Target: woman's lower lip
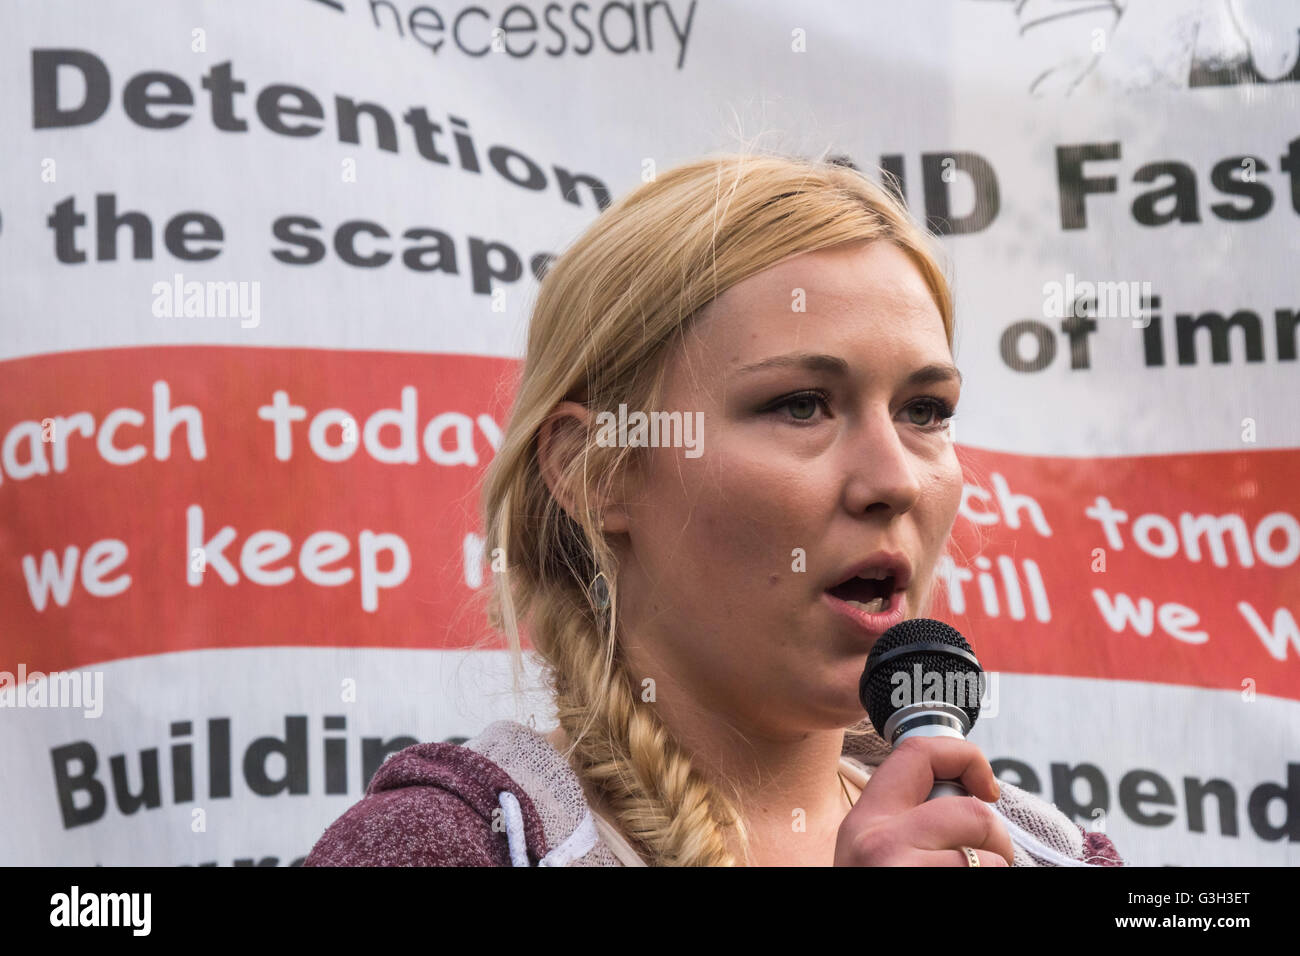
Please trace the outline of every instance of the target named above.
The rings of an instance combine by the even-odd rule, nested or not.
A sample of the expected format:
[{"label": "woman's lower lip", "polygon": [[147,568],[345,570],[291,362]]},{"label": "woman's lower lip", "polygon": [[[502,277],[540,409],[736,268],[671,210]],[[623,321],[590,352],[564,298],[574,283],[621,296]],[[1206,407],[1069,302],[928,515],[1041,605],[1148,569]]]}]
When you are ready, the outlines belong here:
[{"label": "woman's lower lip", "polygon": [[824,597],[835,612],[849,620],[857,629],[877,637],[881,636],[885,631],[906,619],[907,607],[905,590],[895,590],[890,598],[890,603],[883,612],[873,614],[856,607],[828,592],[824,592]]}]

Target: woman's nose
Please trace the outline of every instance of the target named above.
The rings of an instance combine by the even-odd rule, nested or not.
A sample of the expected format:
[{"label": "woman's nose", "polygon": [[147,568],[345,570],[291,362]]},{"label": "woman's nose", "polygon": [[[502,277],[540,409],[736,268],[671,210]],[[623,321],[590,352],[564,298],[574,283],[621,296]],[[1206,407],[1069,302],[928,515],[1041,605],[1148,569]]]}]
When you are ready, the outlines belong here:
[{"label": "woman's nose", "polygon": [[856,422],[846,441],[846,466],[847,478],[844,491],[846,508],[855,515],[876,511],[898,514],[906,512],[915,504],[921,489],[916,454],[908,448],[897,424],[887,408],[882,407]]}]

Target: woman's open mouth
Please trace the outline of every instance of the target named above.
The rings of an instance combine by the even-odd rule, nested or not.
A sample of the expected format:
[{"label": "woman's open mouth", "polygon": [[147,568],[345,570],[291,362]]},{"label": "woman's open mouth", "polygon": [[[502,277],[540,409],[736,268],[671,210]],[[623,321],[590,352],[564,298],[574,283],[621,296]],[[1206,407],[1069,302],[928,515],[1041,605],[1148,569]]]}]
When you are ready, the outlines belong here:
[{"label": "woman's open mouth", "polygon": [[896,593],[894,583],[896,578],[891,573],[879,578],[855,576],[829,589],[828,593],[851,606],[873,614],[888,610]]},{"label": "woman's open mouth", "polygon": [[906,589],[896,586],[896,575],[880,571],[869,571],[860,576],[855,576],[826,590],[826,599],[836,612],[846,617],[860,628],[877,636],[906,618]]}]

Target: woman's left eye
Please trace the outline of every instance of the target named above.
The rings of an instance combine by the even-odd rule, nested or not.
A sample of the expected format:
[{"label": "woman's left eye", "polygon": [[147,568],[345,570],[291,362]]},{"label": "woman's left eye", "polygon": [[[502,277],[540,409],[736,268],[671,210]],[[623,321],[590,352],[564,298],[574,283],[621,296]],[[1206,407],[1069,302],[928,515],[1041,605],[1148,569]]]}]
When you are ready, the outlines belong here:
[{"label": "woman's left eye", "polygon": [[[940,429],[946,426],[947,422],[955,414],[953,408],[945,401],[935,398],[925,398],[911,404],[904,409],[904,414],[908,416],[910,424],[927,429]],[[912,413],[920,411],[924,417],[919,420],[912,417]]]}]

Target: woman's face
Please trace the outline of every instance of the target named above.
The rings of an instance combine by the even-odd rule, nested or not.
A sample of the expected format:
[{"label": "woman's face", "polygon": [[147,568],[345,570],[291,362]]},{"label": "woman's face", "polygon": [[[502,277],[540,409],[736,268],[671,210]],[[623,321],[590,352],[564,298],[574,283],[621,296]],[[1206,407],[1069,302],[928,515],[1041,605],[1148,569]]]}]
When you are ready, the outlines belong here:
[{"label": "woman's face", "polygon": [[[963,478],[944,420],[958,401],[960,385],[937,309],[918,269],[901,249],[883,240],[794,256],[738,284],[710,304],[688,331],[683,348],[669,358],[662,408],[643,411],[702,412],[702,441],[696,458],[672,447],[646,448],[624,507],[605,530],[624,532],[618,581],[619,617],[636,683],[652,677],[708,710],[752,731],[776,733],[847,726],[863,717],[857,690],[868,652],[880,633],[898,618],[925,616],[936,567],[959,507]],[[864,581],[828,594],[880,551],[902,558],[911,578],[892,598],[894,615],[862,617],[848,600],[869,601],[875,584]]]}]

